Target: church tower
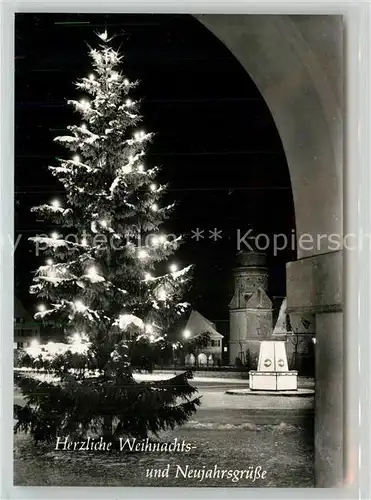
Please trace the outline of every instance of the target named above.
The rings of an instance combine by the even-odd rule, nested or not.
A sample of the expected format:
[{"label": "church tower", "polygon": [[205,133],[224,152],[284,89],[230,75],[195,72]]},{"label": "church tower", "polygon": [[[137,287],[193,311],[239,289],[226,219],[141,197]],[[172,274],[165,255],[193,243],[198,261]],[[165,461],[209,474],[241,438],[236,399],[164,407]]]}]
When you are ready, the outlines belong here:
[{"label": "church tower", "polygon": [[267,294],[268,286],[268,268],[265,253],[250,251],[242,251],[237,256],[236,266],[233,271],[234,277],[234,294],[229,305],[230,315],[230,339],[229,344],[230,364],[234,365],[238,363],[247,364],[253,369],[259,353],[260,341],[268,338],[272,333],[272,303]]}]

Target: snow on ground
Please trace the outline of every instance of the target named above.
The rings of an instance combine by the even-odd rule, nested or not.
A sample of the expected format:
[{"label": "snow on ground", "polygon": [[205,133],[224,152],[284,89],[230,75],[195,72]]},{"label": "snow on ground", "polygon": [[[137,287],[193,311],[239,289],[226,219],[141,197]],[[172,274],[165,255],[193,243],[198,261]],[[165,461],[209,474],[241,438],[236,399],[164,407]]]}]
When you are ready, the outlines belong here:
[{"label": "snow on ground", "polygon": [[[196,373],[190,381],[192,383],[208,383],[209,386],[215,384],[216,386],[220,384],[237,385],[245,386],[247,388],[249,384],[248,378],[243,379],[239,378],[206,376],[198,376]],[[138,381],[150,381],[167,380],[182,372],[155,373],[135,373],[134,378]],[[314,387],[314,379],[298,377],[298,387]],[[40,372],[34,375],[40,380],[50,382],[54,379],[53,375],[40,373]],[[20,371],[32,371],[29,369],[16,369]]]},{"label": "snow on ground", "polygon": [[314,406],[314,398],[309,397],[307,398],[296,397],[274,396],[270,397],[265,395],[257,396],[256,395],[249,397],[250,396],[231,395],[227,394],[223,391],[204,391],[200,387],[199,392],[202,397],[201,404],[201,408],[217,410],[231,409],[240,410],[268,409],[287,410],[293,409],[306,410],[311,410]]},{"label": "snow on ground", "polygon": [[[248,379],[232,378],[225,378],[198,376],[194,376],[191,380],[191,382],[214,382],[218,384],[222,383],[231,384],[240,384],[248,386]],[[135,379],[139,381],[149,381],[166,380],[174,377],[177,373],[156,373],[148,374],[142,373],[140,374],[138,373],[134,375]]]},{"label": "snow on ground", "polygon": [[[191,380],[191,382],[209,382],[218,384],[222,383],[231,384],[241,384],[248,387],[248,381],[247,379],[207,377],[194,376]],[[135,373],[134,378],[138,381],[151,381],[166,380],[174,377],[176,373]],[[50,374],[36,373],[33,375],[41,381],[52,382],[54,379],[53,375]],[[32,371],[30,370],[22,370],[25,371]]]}]

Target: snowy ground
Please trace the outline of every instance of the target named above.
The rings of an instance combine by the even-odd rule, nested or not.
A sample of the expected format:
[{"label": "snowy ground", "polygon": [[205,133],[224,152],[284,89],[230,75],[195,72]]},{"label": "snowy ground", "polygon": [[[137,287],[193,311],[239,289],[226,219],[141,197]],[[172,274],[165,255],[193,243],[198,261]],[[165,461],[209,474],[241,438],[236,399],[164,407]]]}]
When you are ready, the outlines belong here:
[{"label": "snowy ground", "polygon": [[[248,379],[234,378],[211,377],[207,377],[203,376],[203,377],[196,375],[189,381],[193,383],[205,382],[210,383],[215,382],[215,384],[229,384],[231,383],[244,385],[248,385]],[[139,374],[138,373],[134,375],[135,379],[139,381],[149,381],[166,380],[172,378],[174,375],[174,373],[159,373],[145,374],[147,373]]]},{"label": "snowy ground", "polygon": [[[188,453],[162,453],[150,452],[128,455],[118,452],[101,455],[88,452],[74,452],[54,451],[52,446],[36,449],[28,438],[21,434],[15,436],[14,479],[16,485],[95,486],[176,486],[271,487],[313,487],[313,441],[312,424],[313,398],[295,398],[255,396],[251,397],[227,395],[226,390],[237,385],[231,380],[218,383],[214,380],[203,382],[192,381],[199,389],[202,400],[202,406],[186,425],[160,437],[163,441],[185,440],[195,447]],[[212,468],[216,465],[220,468],[235,470],[246,469],[250,466],[260,466],[267,471],[266,479],[253,482],[248,478],[235,483],[226,478],[204,479],[174,477],[177,464],[184,468],[187,464],[193,468]],[[166,469],[169,463],[170,477],[156,478],[145,477],[147,469]],[[18,393],[15,399],[19,402],[21,397]]]}]

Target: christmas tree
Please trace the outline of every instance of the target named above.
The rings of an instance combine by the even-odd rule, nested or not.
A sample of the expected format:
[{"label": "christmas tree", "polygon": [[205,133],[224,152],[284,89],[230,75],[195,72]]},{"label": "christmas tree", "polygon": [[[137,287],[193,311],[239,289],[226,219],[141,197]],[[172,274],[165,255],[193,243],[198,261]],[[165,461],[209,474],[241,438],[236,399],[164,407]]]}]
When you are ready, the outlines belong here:
[{"label": "christmas tree", "polygon": [[[134,377],[134,369],[151,369],[156,356],[174,342],[169,333],[176,318],[183,314],[188,305],[180,300],[190,280],[191,266],[179,271],[171,265],[168,273],[156,276],[159,263],[167,260],[179,246],[182,237],[170,239],[159,231],[174,205],[160,205],[167,186],[156,183],[158,167],[150,168],[145,164],[145,151],[154,134],[137,129],[140,122],[139,103],[128,96],[138,83],[129,81],[122,71],[122,58],[104,31],[97,48],[90,49],[93,70],[91,74],[75,83],[85,98],[67,101],[82,118],[82,124],[67,127],[70,134],[54,140],[71,151],[71,158],[58,160],[58,165],[49,167],[53,175],[64,185],[66,196],[64,203],[59,200],[33,208],[36,213],[64,229],[49,236],[37,236],[30,239],[42,250],[46,260],[35,273],[31,292],[43,301],[34,318],[63,332],[65,341],[34,345],[26,349],[20,360],[21,369],[15,371],[15,382],[27,400],[24,406],[15,405],[16,430],[29,431],[36,441],[51,441],[58,435],[85,436],[90,433],[114,440],[121,436],[146,437],[185,422],[196,411],[201,399],[194,397],[196,389],[188,383],[191,373],[185,373],[163,381],[139,382]],[[41,372],[44,378],[34,375]]]}]

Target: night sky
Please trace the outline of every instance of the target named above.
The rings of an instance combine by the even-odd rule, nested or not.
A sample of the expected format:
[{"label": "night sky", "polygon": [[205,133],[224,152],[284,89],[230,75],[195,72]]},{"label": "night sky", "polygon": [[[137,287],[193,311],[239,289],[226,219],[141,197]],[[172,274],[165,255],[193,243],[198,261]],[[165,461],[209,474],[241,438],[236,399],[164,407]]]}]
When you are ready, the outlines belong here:
[{"label": "night sky", "polygon": [[[51,231],[52,227],[36,219],[29,208],[40,203],[46,203],[56,196],[63,198],[63,187],[49,173],[46,166],[54,165],[56,157],[71,154],[53,143],[54,136],[64,135],[68,124],[80,124],[81,120],[66,103],[66,99],[78,99],[82,96],[72,83],[91,72],[87,46],[98,44],[95,32],[108,28],[108,35],[117,34],[116,44],[125,56],[123,69],[129,79],[141,81],[135,95],[142,98],[143,129],[157,133],[147,155],[146,165],[159,165],[162,169],[160,181],[169,183],[169,199],[177,201],[177,208],[165,227],[166,231],[186,234],[186,241],[171,261],[183,266],[192,263],[196,264],[193,288],[189,297],[193,306],[216,324],[222,332],[226,331],[231,293],[231,274],[237,250],[237,228],[243,233],[251,227],[255,233],[290,233],[295,229],[292,195],[287,164],[280,139],[269,111],[256,86],[227,48],[193,17],[188,15],[136,15],[16,14],[15,72],[15,170],[16,236],[23,236],[15,254],[15,278],[17,294],[26,307],[33,311],[35,298],[27,294],[33,271],[43,260],[36,259],[33,246],[26,241],[29,236]],[[295,258],[290,250],[270,259],[270,296],[285,295],[284,263]],[[205,238],[197,242],[190,236],[197,227],[204,231]],[[222,230],[222,240],[209,240],[208,230]]]}]

